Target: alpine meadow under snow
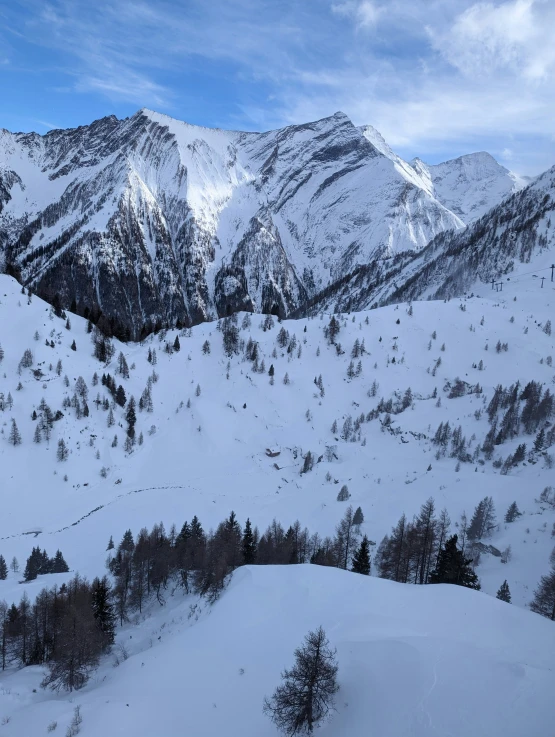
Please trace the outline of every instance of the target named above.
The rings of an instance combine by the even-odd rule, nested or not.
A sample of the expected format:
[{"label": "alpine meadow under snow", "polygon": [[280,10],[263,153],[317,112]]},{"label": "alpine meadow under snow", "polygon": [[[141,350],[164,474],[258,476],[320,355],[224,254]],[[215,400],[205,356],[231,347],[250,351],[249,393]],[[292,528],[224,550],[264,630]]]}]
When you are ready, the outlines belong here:
[{"label": "alpine meadow under snow", "polygon": [[552,731],[555,645],[555,407],[554,392],[553,169],[528,184],[482,152],[433,166],[401,160],[372,126],[356,127],[343,115],[260,135],[201,129],[143,109],[123,122],[112,117],[75,130],[0,135],[0,266],[0,364],[0,735],[177,736],[277,737],[286,722],[276,707],[313,664],[305,650],[321,634],[329,644],[328,694],[321,704],[297,707],[289,734],[364,737],[543,737]]}]

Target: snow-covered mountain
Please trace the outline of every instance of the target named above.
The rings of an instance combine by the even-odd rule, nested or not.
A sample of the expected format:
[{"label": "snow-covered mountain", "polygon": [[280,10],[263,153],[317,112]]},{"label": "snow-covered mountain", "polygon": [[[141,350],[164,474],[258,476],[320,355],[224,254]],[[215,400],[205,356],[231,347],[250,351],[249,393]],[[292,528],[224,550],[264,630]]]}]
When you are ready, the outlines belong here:
[{"label": "snow-covered mountain", "polygon": [[519,177],[502,166],[487,152],[479,152],[459,157],[436,165],[429,165],[417,158],[410,163],[421,177],[430,182],[430,188],[436,199],[460,217],[467,225],[475,221],[505,198],[525,187],[529,183],[523,178]]},{"label": "snow-covered mountain", "polygon": [[535,281],[541,289],[542,277],[551,279],[551,267],[555,260],[555,166],[523,188],[512,194],[464,230],[440,232],[425,248],[418,252],[399,254],[389,259],[383,259],[355,269],[349,276],[314,297],[306,308],[312,315],[323,310],[355,310],[416,299],[443,299],[474,293],[483,294],[485,289],[506,289],[522,278]]},{"label": "snow-covered mountain", "polygon": [[502,166],[488,152],[479,152],[466,155],[434,165],[427,164],[417,157],[409,163],[405,161],[391,149],[381,134],[370,125],[359,127],[363,135],[380,153],[390,159],[405,176],[413,181],[461,219],[468,226],[505,198],[530,184],[530,178],[520,177]]},{"label": "snow-covered mountain", "polygon": [[0,132],[0,266],[44,297],[99,320],[123,336],[138,337],[158,325],[192,324],[241,309],[286,314],[302,309],[316,295],[333,286],[357,269],[398,253],[418,251],[440,232],[460,228],[488,205],[494,204],[518,182],[484,153],[434,167],[403,162],[372,127],[356,128],[343,113],[312,123],[259,134],[202,129],[144,109],[122,121],[112,116],[76,129],[52,131],[45,135]]}]

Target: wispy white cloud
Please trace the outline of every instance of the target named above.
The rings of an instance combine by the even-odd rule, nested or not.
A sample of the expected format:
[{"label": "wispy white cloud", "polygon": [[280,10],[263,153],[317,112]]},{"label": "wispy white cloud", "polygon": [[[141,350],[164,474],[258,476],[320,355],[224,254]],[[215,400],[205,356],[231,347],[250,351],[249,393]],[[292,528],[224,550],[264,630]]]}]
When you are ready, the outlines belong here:
[{"label": "wispy white cloud", "polygon": [[351,18],[359,29],[374,28],[383,9],[370,0],[346,0],[343,2],[335,3],[331,5],[332,12],[339,16]]},{"label": "wispy white cloud", "polygon": [[429,26],[430,35],[435,46],[450,63],[467,75],[475,76],[494,73],[502,69],[536,82],[552,79],[555,71],[555,47],[553,43],[553,29],[555,25],[555,4],[541,0],[513,0],[496,5],[489,3],[476,3],[457,16],[449,28],[436,30]]},{"label": "wispy white cloud", "polygon": [[223,96],[226,108],[218,118],[202,122],[247,129],[266,128],[323,117],[341,109],[358,124],[371,123],[381,131],[390,144],[406,154],[439,155],[446,150],[458,153],[487,146],[506,160],[505,148],[513,151],[512,165],[524,172],[538,171],[555,162],[555,144],[550,132],[555,114],[555,47],[549,35],[555,24],[554,0],[500,0],[492,3],[469,0],[297,0],[210,0],[99,0],[87,4],[64,0],[24,0],[30,12],[19,26],[10,14],[1,18],[29,41],[73,60],[64,67],[65,79],[59,77],[55,85],[83,94],[101,95],[113,101],[152,107],[187,119],[195,101],[216,93],[201,86],[212,81]]}]

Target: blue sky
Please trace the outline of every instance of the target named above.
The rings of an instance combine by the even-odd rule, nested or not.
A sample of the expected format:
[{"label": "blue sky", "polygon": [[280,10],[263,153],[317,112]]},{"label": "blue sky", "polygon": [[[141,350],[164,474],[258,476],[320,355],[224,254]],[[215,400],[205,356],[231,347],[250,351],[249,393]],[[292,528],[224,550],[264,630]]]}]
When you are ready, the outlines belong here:
[{"label": "blue sky", "polygon": [[124,118],[144,106],[196,124],[248,130],[261,130],[318,119],[342,109],[356,124],[372,123],[399,154],[409,159],[417,155],[431,163],[478,150],[488,150],[503,164],[521,174],[537,174],[555,163],[555,45],[551,36],[555,25],[555,0],[511,0],[479,3],[465,0],[152,0],[12,0],[0,8],[0,127],[43,133],[53,127],[72,127],[112,113]]}]

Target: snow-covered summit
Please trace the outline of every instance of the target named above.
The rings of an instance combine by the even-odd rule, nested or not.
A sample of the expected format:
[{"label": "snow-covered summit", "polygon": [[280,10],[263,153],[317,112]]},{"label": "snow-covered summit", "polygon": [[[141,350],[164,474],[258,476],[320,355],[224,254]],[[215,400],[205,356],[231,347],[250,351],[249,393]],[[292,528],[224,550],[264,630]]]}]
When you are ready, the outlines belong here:
[{"label": "snow-covered summit", "polygon": [[503,199],[513,193],[527,186],[528,182],[501,165],[488,152],[475,152],[435,165],[430,165],[417,158],[411,162],[414,169],[422,176],[430,179],[433,195],[449,209],[454,212],[467,224],[474,222]]}]

